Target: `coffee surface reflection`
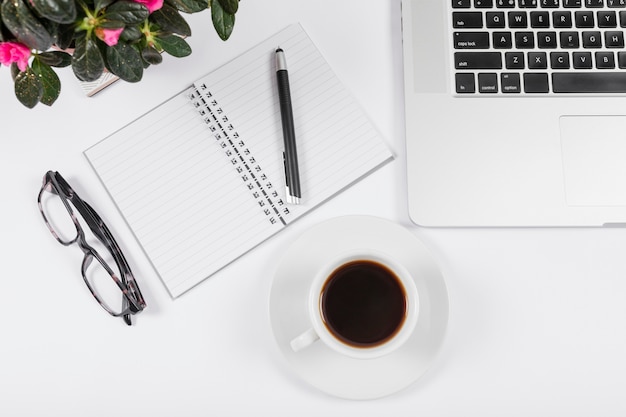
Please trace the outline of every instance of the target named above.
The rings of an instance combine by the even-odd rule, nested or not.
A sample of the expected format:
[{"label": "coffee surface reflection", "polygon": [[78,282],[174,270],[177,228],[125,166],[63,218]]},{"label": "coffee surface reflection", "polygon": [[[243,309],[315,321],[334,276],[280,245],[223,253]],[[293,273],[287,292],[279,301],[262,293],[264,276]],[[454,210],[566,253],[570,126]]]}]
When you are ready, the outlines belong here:
[{"label": "coffee surface reflection", "polygon": [[386,266],[371,260],[354,260],[338,267],[329,276],[322,288],[320,300],[320,311],[325,325],[332,335],[344,343],[353,347],[366,348],[378,346],[393,338],[402,326],[407,314],[407,297],[406,292],[399,278]]}]

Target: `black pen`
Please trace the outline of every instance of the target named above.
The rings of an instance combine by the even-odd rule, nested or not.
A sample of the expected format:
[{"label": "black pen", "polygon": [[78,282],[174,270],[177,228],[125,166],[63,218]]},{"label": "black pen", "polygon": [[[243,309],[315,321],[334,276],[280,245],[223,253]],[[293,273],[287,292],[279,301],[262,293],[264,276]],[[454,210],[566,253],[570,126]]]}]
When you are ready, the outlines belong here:
[{"label": "black pen", "polygon": [[293,113],[291,104],[290,89],[286,61],[283,50],[280,47],[276,49],[276,73],[282,124],[284,144],[285,150],[283,154],[286,178],[286,198],[288,203],[293,204],[299,204],[301,196],[298,161],[296,147]]}]

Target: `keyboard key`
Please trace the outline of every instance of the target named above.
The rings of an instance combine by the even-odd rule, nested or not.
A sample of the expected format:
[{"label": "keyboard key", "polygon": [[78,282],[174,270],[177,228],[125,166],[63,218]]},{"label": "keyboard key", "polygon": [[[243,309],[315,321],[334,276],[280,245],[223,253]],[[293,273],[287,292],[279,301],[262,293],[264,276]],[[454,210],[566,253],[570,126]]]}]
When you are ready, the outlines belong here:
[{"label": "keyboard key", "polygon": [[488,32],[454,32],[454,37],[453,35],[455,49],[487,49],[490,45]]},{"label": "keyboard key", "polygon": [[617,27],[617,22],[616,13],[613,11],[600,11],[597,13],[598,27],[603,28],[613,28]]},{"label": "keyboard key", "polygon": [[455,73],[456,87],[456,93],[462,94],[475,93],[475,82],[473,73]]},{"label": "keyboard key", "polygon": [[618,51],[618,65],[620,69],[626,69],[626,52],[624,52],[620,51],[619,53]]},{"label": "keyboard key", "polygon": [[624,35],[622,31],[606,31],[605,34],[605,46],[608,48],[624,48],[625,44],[624,39]]},{"label": "keyboard key", "polygon": [[581,0],[562,0],[564,9],[565,8],[581,8],[582,4]]},{"label": "keyboard key", "polygon": [[520,49],[530,49],[534,48],[534,37],[533,32],[515,32],[515,46]]},{"label": "keyboard key", "polygon": [[559,0],[540,0],[540,4],[542,8],[558,8],[559,6]]},{"label": "keyboard key", "polygon": [[487,12],[486,15],[486,27],[489,28],[505,28],[505,17],[504,12]]},{"label": "keyboard key", "polygon": [[455,62],[455,69],[502,69],[502,61],[500,52],[454,52]]},{"label": "keyboard key", "polygon": [[501,73],[501,89],[503,93],[521,93],[520,77],[519,73]]},{"label": "keyboard key", "polygon": [[521,8],[536,8],[538,3],[538,0],[518,0],[518,7]]},{"label": "keyboard key", "polygon": [[480,93],[497,93],[498,89],[497,74],[495,73],[478,73],[478,84]]},{"label": "keyboard key", "polygon": [[496,49],[509,49],[513,47],[512,40],[512,34],[509,32],[497,32],[493,31],[493,47]]},{"label": "keyboard key", "polygon": [[571,12],[567,11],[554,11],[553,14],[553,22],[554,28],[572,28],[572,21]]},{"label": "keyboard key", "polygon": [[474,0],[474,7],[478,9],[485,8],[493,8],[493,0]]},{"label": "keyboard key", "polygon": [[528,21],[526,12],[509,12],[508,15],[509,28],[528,28]]},{"label": "keyboard key", "polygon": [[595,55],[596,68],[601,69],[615,69],[615,60],[613,52],[596,52]]},{"label": "keyboard key", "polygon": [[466,29],[475,28],[483,28],[482,12],[453,12],[453,28],[462,28]]},{"label": "keyboard key", "polygon": [[557,36],[556,32],[537,32],[537,44],[540,49],[553,48],[557,48]]},{"label": "keyboard key", "polygon": [[583,48],[598,48],[602,47],[602,37],[600,32],[594,31],[584,31],[582,35],[583,43]]},{"label": "keyboard key", "polygon": [[610,8],[622,8],[626,7],[626,0],[607,0],[607,6]]},{"label": "keyboard key", "polygon": [[575,22],[577,28],[593,28],[595,24],[594,21],[594,16],[592,11],[576,11],[575,14]]},{"label": "keyboard key", "polygon": [[558,93],[626,93],[626,72],[569,72],[563,73],[555,72],[552,75],[553,92]]},{"label": "keyboard key", "polygon": [[470,8],[471,6],[471,0],[452,0],[452,8]]},{"label": "keyboard key", "polygon": [[544,73],[526,73],[523,75],[524,79],[524,91],[527,93],[545,93],[549,92],[548,74]]},{"label": "keyboard key", "polygon": [[530,13],[531,27],[534,28],[550,28],[549,12],[541,11],[534,11]]},{"label": "keyboard key", "polygon": [[576,69],[591,69],[593,64],[592,63],[592,57],[590,52],[574,52],[572,56],[573,62],[573,67]]},{"label": "keyboard key", "polygon": [[604,5],[604,0],[585,0],[585,6],[588,8],[602,8]]},{"label": "keyboard key", "polygon": [[515,0],[496,0],[496,7],[501,8],[514,8],[515,6]]},{"label": "keyboard key", "polygon": [[619,12],[620,20],[620,27],[625,28],[626,28],[626,11],[621,11]]},{"label": "keyboard key", "polygon": [[579,47],[579,37],[578,32],[569,32],[565,31],[560,33],[560,42],[561,48],[566,49],[574,49]]},{"label": "keyboard key", "polygon": [[550,57],[551,69],[570,69],[569,53],[567,52],[551,52]]},{"label": "keyboard key", "polygon": [[506,52],[505,55],[505,63],[507,69],[525,69],[525,60],[523,52]]},{"label": "keyboard key", "polygon": [[547,64],[547,56],[545,52],[528,52],[528,65],[529,69],[547,69],[548,65]]}]

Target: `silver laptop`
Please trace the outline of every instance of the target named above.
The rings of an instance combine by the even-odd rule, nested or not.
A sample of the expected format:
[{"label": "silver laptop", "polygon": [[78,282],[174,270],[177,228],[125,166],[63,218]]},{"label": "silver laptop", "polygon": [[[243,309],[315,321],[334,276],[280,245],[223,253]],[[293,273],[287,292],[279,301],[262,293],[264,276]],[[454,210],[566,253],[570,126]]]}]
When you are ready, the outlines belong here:
[{"label": "silver laptop", "polygon": [[408,187],[410,216],[415,223],[426,226],[593,226],[626,225],[626,0],[402,0]]}]

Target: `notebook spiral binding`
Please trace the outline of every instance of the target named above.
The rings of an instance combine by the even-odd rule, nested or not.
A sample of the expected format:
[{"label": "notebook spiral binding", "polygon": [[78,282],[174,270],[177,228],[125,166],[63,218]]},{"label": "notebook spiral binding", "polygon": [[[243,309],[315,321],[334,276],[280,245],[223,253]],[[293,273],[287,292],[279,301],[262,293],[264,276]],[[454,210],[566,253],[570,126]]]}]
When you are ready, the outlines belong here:
[{"label": "notebook spiral binding", "polygon": [[216,99],[204,83],[192,88],[189,94],[189,98],[213,136],[257,203],[272,224],[279,222],[286,226],[285,218],[290,214],[289,209],[250,151],[221,107]]}]

